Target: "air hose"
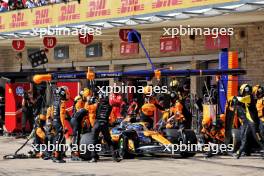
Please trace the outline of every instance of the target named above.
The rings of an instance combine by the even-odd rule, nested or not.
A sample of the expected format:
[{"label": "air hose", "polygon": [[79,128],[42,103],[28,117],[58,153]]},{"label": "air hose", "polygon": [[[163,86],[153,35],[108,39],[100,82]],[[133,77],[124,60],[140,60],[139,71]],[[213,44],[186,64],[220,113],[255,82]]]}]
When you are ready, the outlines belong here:
[{"label": "air hose", "polygon": [[14,154],[10,154],[3,156],[3,159],[24,159],[31,158],[27,155],[22,153],[23,154],[18,154],[19,151],[23,149],[33,136],[34,136],[35,132],[35,128],[34,128],[31,133],[27,138],[27,139],[23,144],[23,145],[18,148],[15,152]]}]

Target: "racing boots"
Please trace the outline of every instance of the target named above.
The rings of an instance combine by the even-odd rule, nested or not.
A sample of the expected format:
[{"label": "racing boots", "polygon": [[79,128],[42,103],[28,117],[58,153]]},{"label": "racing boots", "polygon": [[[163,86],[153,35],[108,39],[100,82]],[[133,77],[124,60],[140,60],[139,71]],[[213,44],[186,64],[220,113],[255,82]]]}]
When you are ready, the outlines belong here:
[{"label": "racing boots", "polygon": [[114,162],[119,162],[123,159],[120,158],[118,150],[114,150],[112,156]]},{"label": "racing boots", "polygon": [[67,163],[65,162],[67,161],[63,160],[62,153],[56,152],[55,151],[55,156],[52,158],[53,162],[58,163]]},{"label": "racing boots", "polygon": [[237,159],[241,159],[240,158],[242,154],[239,150],[237,152],[233,154],[233,157]]},{"label": "racing boots", "polygon": [[90,163],[96,163],[97,161],[97,159],[96,158],[92,158],[89,162]]}]

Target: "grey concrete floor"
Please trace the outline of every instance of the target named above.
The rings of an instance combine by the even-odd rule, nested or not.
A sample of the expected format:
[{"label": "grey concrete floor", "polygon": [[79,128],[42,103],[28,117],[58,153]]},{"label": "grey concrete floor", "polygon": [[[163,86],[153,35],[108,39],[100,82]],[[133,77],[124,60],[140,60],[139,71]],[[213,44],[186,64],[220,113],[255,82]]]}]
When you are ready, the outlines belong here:
[{"label": "grey concrete floor", "polygon": [[[42,175],[53,176],[51,175],[66,176],[70,175],[79,176],[108,176],[112,175],[117,176],[135,176],[140,175],[144,176],[148,175],[163,176],[175,175],[184,176],[227,176],[259,176],[264,175],[264,160],[257,155],[255,155],[248,157],[242,157],[239,161],[229,156],[217,156],[206,160],[201,154],[197,154],[195,157],[187,159],[164,157],[143,157],[130,160],[124,160],[119,163],[112,162],[111,158],[103,157],[98,163],[78,162],[74,162],[67,158],[67,163],[61,164],[54,163],[51,161],[45,161],[41,159],[25,159],[3,160],[4,155],[13,153],[16,149],[24,143],[25,139],[15,139],[11,137],[0,137],[0,175],[6,176],[35,175]],[[30,145],[27,145],[21,152],[26,152],[30,150]]]}]

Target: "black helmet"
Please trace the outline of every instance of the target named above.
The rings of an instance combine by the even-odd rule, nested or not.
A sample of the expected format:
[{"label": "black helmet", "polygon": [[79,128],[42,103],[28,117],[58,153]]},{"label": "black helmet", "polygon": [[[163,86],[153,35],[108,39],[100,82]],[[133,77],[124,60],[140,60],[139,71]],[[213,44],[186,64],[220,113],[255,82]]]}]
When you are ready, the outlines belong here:
[{"label": "black helmet", "polygon": [[100,92],[99,95],[99,101],[104,103],[105,101],[105,103],[109,102],[109,94],[106,92]]},{"label": "black helmet", "polygon": [[264,87],[259,87],[257,90],[256,94],[257,98],[262,98],[264,95]]},{"label": "black helmet", "polygon": [[61,100],[68,100],[69,96],[69,92],[67,87],[65,86],[60,87],[56,88],[55,93],[57,96],[61,98]]},{"label": "black helmet", "polygon": [[89,104],[95,104],[97,101],[96,97],[93,96],[89,98],[88,101]]},{"label": "black helmet", "polygon": [[240,96],[246,96],[252,94],[252,87],[248,84],[244,84],[240,86],[240,91],[239,89]]}]

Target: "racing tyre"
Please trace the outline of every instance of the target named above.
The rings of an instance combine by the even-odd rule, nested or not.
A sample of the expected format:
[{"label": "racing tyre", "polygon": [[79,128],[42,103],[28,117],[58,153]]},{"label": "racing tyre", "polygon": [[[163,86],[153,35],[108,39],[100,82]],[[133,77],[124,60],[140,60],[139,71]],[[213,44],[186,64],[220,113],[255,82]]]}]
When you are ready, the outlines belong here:
[{"label": "racing tyre", "polygon": [[136,135],[138,135],[134,132],[128,132],[124,134],[123,134],[119,140],[119,154],[122,159],[133,159],[135,156],[136,155],[132,152],[135,152],[137,144],[136,145],[137,139]]},{"label": "racing tyre", "polygon": [[80,142],[80,146],[82,145],[86,145],[86,152],[81,152],[80,154],[80,158],[86,161],[91,160],[91,151],[89,151],[87,146],[90,144],[94,144],[93,135],[92,133],[86,133],[82,135]]},{"label": "racing tyre", "polygon": [[241,134],[239,129],[232,129],[232,137],[233,151],[234,153],[238,151],[236,150],[239,150],[241,143]]},{"label": "racing tyre", "polygon": [[[197,144],[197,140],[196,135],[194,131],[189,129],[186,129],[182,131],[182,143],[185,144]],[[181,152],[180,155],[184,158],[196,156],[194,155],[196,154],[195,151],[187,151],[185,152]]]},{"label": "racing tyre", "polygon": [[165,129],[164,131],[167,139],[172,143],[175,144],[175,143],[179,143],[180,139],[180,133],[178,129]]}]

